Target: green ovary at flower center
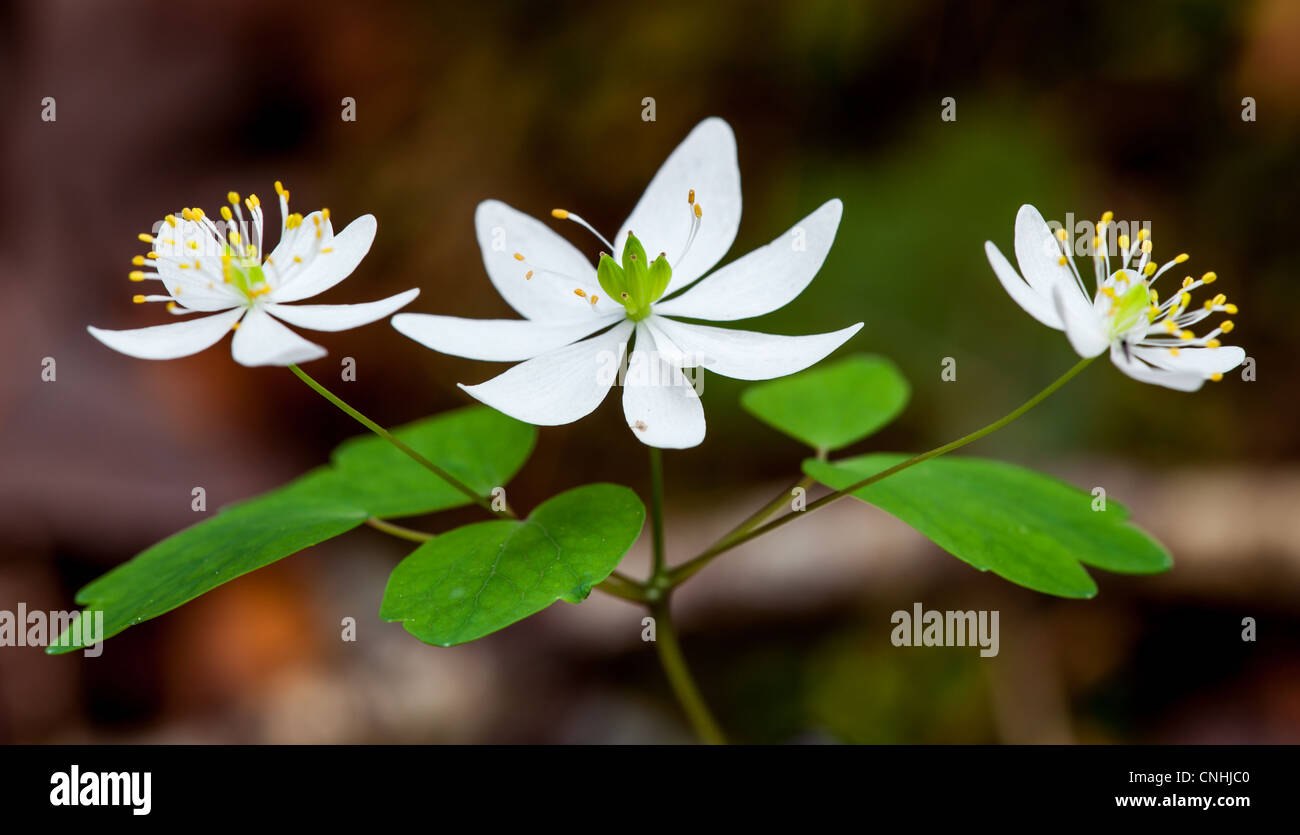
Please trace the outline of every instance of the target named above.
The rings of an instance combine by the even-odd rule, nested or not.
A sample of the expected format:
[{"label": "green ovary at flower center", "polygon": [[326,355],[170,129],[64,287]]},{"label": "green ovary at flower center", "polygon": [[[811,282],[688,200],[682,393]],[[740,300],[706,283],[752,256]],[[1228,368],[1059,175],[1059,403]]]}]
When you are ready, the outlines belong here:
[{"label": "green ovary at flower center", "polygon": [[232,253],[228,250],[222,257],[222,268],[224,280],[233,287],[251,303],[260,296],[269,293],[271,288],[261,264],[255,259],[245,258]]},{"label": "green ovary at flower center", "polygon": [[1114,337],[1127,332],[1140,322],[1146,323],[1149,319],[1149,312],[1151,308],[1150,288],[1147,282],[1141,278],[1137,278],[1122,295],[1113,292],[1109,293],[1114,300],[1109,312],[1111,337]]},{"label": "green ovary at flower center", "polygon": [[663,252],[652,261],[648,260],[641,242],[629,231],[623,254],[621,267],[611,256],[602,253],[597,269],[597,277],[600,285],[609,298],[619,302],[626,308],[629,320],[638,321],[649,315],[651,304],[659,299],[664,293],[671,277],[671,269]]}]

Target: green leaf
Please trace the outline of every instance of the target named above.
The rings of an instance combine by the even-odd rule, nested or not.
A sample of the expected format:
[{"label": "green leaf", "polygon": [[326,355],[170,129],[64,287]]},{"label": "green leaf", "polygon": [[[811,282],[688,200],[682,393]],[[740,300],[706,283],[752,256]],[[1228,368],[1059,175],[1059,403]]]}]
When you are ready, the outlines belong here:
[{"label": "green leaf", "polygon": [[[300,482],[233,506],[166,539],[80,589],[75,600],[89,612],[103,611],[103,633],[99,637],[103,640],[145,620],[161,615],[228,581],[361,525],[368,515],[365,510],[324,498],[311,499]],[[94,641],[75,644],[61,640],[47,650],[53,654],[70,652]],[[74,634],[71,628],[64,635]]]},{"label": "green leaf", "polygon": [[[310,472],[286,486],[235,505],[160,542],[78,591],[77,603],[104,612],[104,638],[177,607],[230,580],[357,527],[370,516],[387,517],[414,515],[467,505],[471,500],[384,440],[372,435],[348,440],[335,451],[331,464]],[[508,482],[528,459],[536,439],[536,429],[481,405],[445,413],[398,428],[393,433],[427,458],[484,496]],[[80,647],[69,644],[51,648],[51,652],[68,652]]]},{"label": "green leaf", "polygon": [[[990,570],[1009,581],[1041,592],[1071,598],[1091,598],[1098,590],[1081,563],[1115,572],[1139,574],[1165,572],[1173,563],[1168,551],[1144,531],[1128,523],[1129,512],[1117,502],[1107,499],[1104,510],[1093,510],[1094,496],[1053,478],[1003,462],[966,457],[933,459],[895,474],[851,494],[903,520],[950,553],[981,570]],[[873,454],[830,463],[809,459],[803,465],[805,473],[838,491],[909,458],[898,454]]]},{"label": "green leaf", "polygon": [[845,447],[874,433],[894,419],[905,408],[910,396],[910,386],[892,362],[879,355],[858,354],[799,374],[751,387],[742,394],[741,403],[747,411],[774,428],[799,440],[815,449],[829,451]]},{"label": "green leaf", "polygon": [[640,534],[645,514],[644,506],[630,489],[612,484],[592,484],[569,490],[543,503],[525,520],[499,520],[471,524],[441,535],[417,548],[392,571],[379,613],[385,621],[402,621],[407,631],[426,643],[449,646],[475,640],[538,612],[560,599],[573,604],[585,600],[593,586],[608,577]]},{"label": "green leaf", "polygon": [[[504,486],[528,460],[537,438],[537,429],[484,406],[469,406],[396,428],[394,435],[484,497],[494,488]],[[347,441],[335,451],[332,462],[333,486],[320,485],[321,489],[358,505],[377,517],[401,517],[437,511],[468,504],[470,499],[380,437],[369,435]]]}]

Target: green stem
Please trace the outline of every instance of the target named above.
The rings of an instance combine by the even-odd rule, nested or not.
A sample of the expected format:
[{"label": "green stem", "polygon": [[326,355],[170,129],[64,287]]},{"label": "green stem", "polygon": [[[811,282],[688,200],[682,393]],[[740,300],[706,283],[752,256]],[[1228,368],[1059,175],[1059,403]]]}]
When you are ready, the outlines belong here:
[{"label": "green stem", "polygon": [[636,603],[643,603],[647,600],[645,588],[642,584],[617,572],[613,572],[608,578],[595,586],[596,589],[616,597]]},{"label": "green stem", "polygon": [[670,614],[667,597],[650,604],[649,609],[655,620],[655,646],[661,664],[675,694],[693,728],[701,740],[707,744],[718,745],[726,744],[725,737],[698,690],[685,661]]},{"label": "green stem", "polygon": [[915,456],[840,490],[835,491],[809,504],[800,512],[792,512],[759,527],[753,528],[731,537],[725,537],[703,552],[672,570],[670,574],[670,586],[674,587],[694,575],[717,556],[757,537],[774,530],[787,523],[906,469],[974,442],[1006,426],[1040,403],[1088,366],[1096,357],[1082,359],[1060,377],[1022,405],[997,421],[951,442]]},{"label": "green stem", "polygon": [[657,577],[666,571],[664,541],[662,452],[658,447],[649,447],[651,487],[651,520],[652,526],[653,576]]},{"label": "green stem", "polygon": [[371,527],[395,537],[410,541],[423,543],[433,539],[434,535],[429,533],[409,528],[372,516],[365,521]]},{"label": "green stem", "polygon": [[[423,467],[465,495],[481,507],[494,514],[499,513],[492,508],[491,501],[480,495],[473,489],[423,456],[381,426],[365,416],[335,395],[295,364],[291,364],[287,367],[302,381],[342,411],[374,433],[387,441]],[[515,518],[513,511],[507,506],[500,514]]]}]

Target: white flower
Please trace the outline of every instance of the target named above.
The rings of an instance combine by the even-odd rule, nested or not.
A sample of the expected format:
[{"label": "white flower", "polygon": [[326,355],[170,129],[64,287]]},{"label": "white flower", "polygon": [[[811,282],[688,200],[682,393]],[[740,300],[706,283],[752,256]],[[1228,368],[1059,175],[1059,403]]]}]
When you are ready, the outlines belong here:
[{"label": "white flower", "polygon": [[523,320],[476,320],[420,314],[400,314],[391,321],[399,331],[436,351],[484,361],[525,361],[480,385],[460,386],[477,399],[515,418],[538,425],[564,425],[590,414],[612,387],[630,336],[636,335],[622,389],[626,422],[640,440],[654,447],[683,448],[699,445],[705,434],[704,407],[681,369],[701,367],[731,378],[755,380],[784,376],[806,368],[827,356],[861,328],[861,323],[829,334],[782,336],[684,323],[669,315],[728,322],[761,315],[788,304],[808,286],[826,257],[841,218],[841,201],[831,199],[781,237],[694,283],[720,260],[734,242],[742,209],[734,133],[724,120],[713,118],[702,121],[665,161],[612,244],[577,215],[557,208],[551,215],[578,223],[601,239],[614,257],[602,253],[596,268],[585,255],[543,223],[493,199],[478,205],[475,222],[485,266],[493,285]]},{"label": "white flower", "polygon": [[90,326],[89,332],[110,348],[141,359],[171,359],[190,355],[216,344],[228,331],[235,330],[231,352],[236,361],[247,366],[298,364],[324,356],[325,349],[299,336],[277,320],[317,331],[340,331],[383,319],[415,298],[419,291],[412,289],[382,300],[360,304],[320,305],[288,305],[326,291],[349,276],[369,250],[376,231],[375,217],[364,214],[335,236],[327,208],[304,217],[288,211],[289,192],[276,182],[282,220],[279,244],[262,260],[263,212],[255,194],[242,201],[251,214],[251,230],[245,221],[239,195],[231,191],[220,222],[214,222],[200,209],[182,209],[179,217],[167,214],[154,235],[140,234],[140,240],[153,246],[147,255],[135,257],[129,277],[134,281],[158,280],[164,293],[134,296],[134,302],[165,302],[172,314],[214,313],[181,322],[130,330],[107,330]]},{"label": "white flower", "polygon": [[1222,346],[1218,337],[1233,330],[1233,321],[1224,321],[1199,338],[1190,328],[1217,312],[1236,314],[1237,308],[1220,293],[1191,309],[1191,292],[1216,280],[1215,272],[1204,273],[1199,280],[1186,275],[1180,287],[1162,302],[1154,284],[1166,272],[1190,259],[1184,253],[1158,267],[1151,259],[1152,243],[1147,227],[1139,230],[1135,241],[1126,234],[1117,234],[1119,268],[1111,273],[1108,236],[1116,229],[1110,211],[1102,217],[1089,250],[1094,256],[1096,293],[1090,295],[1069,251],[1069,233],[1062,227],[1055,235],[1036,208],[1024,204],[1016,215],[1015,250],[1023,280],[993,243],[985,242],[986,254],[1000,282],[1015,301],[1037,320],[1054,329],[1064,330],[1074,350],[1082,357],[1095,357],[1109,348],[1112,362],[1126,374],[1138,380],[1188,392],[1199,389],[1207,379],[1216,381],[1246,359],[1242,347]]}]

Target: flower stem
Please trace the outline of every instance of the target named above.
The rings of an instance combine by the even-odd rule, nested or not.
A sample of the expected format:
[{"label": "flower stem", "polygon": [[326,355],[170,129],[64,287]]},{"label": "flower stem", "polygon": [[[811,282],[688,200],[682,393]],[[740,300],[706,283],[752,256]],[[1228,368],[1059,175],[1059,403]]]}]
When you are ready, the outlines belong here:
[{"label": "flower stem", "polygon": [[698,690],[685,661],[670,614],[668,600],[664,597],[649,605],[650,612],[655,621],[655,646],[661,664],[675,694],[694,730],[702,741],[711,745],[726,745],[725,737]]},{"label": "flower stem", "polygon": [[[423,467],[472,500],[476,504],[494,514],[498,513],[492,507],[491,501],[480,495],[470,487],[429,460],[381,426],[365,416],[335,395],[295,364],[291,364],[287,367],[301,380],[335,406],[374,433],[387,441]],[[507,507],[500,513],[511,518],[516,518],[513,512]]]},{"label": "flower stem", "polygon": [[371,527],[395,537],[410,541],[423,543],[434,539],[434,535],[429,533],[409,528],[372,516],[367,519],[365,523]]},{"label": "flower stem", "polygon": [[662,453],[658,447],[649,447],[651,487],[651,512],[653,563],[653,575],[657,577],[666,570],[664,550],[663,494]]},{"label": "flower stem", "polygon": [[899,472],[974,442],[1006,426],[1040,403],[1088,366],[1096,357],[1082,359],[1056,380],[1016,409],[991,424],[946,444],[915,456],[842,489],[828,494],[809,504],[800,512],[791,512],[768,523],[724,537],[697,556],[678,566],[670,572],[670,587],[675,587],[692,576],[719,555],[785,524]]}]

